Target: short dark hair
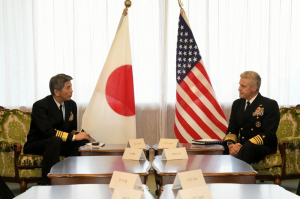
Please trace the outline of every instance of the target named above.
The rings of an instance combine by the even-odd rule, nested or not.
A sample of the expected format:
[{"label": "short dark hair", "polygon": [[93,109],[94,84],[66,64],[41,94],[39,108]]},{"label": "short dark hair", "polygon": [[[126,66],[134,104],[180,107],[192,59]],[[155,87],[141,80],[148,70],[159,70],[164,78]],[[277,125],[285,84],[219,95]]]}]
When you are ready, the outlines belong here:
[{"label": "short dark hair", "polygon": [[67,82],[73,79],[72,77],[65,74],[58,74],[54,76],[50,79],[49,86],[51,94],[54,95],[54,91],[55,89],[62,90],[62,89],[64,86],[65,82]]}]

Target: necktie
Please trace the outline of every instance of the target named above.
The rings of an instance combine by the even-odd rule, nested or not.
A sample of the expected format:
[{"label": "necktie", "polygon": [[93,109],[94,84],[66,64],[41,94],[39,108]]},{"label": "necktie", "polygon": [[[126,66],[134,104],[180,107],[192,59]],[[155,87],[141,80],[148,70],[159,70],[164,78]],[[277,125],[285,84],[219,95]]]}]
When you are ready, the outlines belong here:
[{"label": "necktie", "polygon": [[247,101],[247,105],[245,111],[245,112],[249,109],[250,105],[250,103],[251,102]]},{"label": "necktie", "polygon": [[63,119],[63,114],[62,105],[59,106],[61,107],[59,107],[61,112],[62,117]]}]

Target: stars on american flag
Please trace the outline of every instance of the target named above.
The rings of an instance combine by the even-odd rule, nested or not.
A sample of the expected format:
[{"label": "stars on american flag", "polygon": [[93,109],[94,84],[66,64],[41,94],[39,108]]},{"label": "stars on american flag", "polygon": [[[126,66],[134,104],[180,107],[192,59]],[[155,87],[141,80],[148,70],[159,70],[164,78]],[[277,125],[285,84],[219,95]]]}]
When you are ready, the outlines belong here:
[{"label": "stars on american flag", "polygon": [[200,52],[199,54],[198,48],[192,33],[189,27],[184,20],[180,14],[180,17],[178,27],[177,43],[176,68],[176,79],[179,84],[192,69],[201,59]]}]

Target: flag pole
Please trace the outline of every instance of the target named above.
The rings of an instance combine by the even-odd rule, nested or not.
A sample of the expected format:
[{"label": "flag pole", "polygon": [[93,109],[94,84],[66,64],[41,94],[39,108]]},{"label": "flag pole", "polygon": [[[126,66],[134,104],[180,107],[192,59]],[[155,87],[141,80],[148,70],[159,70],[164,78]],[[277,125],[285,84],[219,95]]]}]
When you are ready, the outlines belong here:
[{"label": "flag pole", "polygon": [[123,15],[126,16],[127,14],[128,7],[129,9],[131,6],[131,1],[130,0],[126,0],[124,3],[125,7],[123,11]]},{"label": "flag pole", "polygon": [[182,10],[183,8],[182,9],[183,3],[180,1],[182,0],[178,0],[179,6]]},{"label": "flag pole", "polygon": [[181,0],[178,0],[178,2],[180,9],[180,13],[183,17],[190,28],[190,25],[186,17],[185,11],[184,10],[182,6],[183,6],[183,2],[182,4]]},{"label": "flag pole", "polygon": [[124,3],[125,7],[122,14],[119,24],[117,30],[118,31],[123,21],[124,17],[126,17],[128,13],[128,8],[132,7],[131,6],[131,1],[130,0],[126,0]]}]

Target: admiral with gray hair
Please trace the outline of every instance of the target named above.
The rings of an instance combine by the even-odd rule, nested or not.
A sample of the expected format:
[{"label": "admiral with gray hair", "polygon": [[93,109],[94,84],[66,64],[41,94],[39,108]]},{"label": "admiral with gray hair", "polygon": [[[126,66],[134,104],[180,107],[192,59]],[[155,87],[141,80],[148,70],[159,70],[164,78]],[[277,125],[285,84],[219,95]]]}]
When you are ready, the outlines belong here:
[{"label": "admiral with gray hair", "polygon": [[261,81],[260,75],[253,71],[245,71],[240,76],[239,88],[238,89],[240,99],[235,100],[232,106],[229,124],[224,140],[228,142],[225,148],[225,153],[227,153],[250,164],[250,163],[257,162],[265,156],[276,152],[278,142],[276,134],[280,118],[280,114],[278,105],[276,101],[262,96],[259,92]]},{"label": "admiral with gray hair", "polygon": [[79,155],[78,148],[81,146],[86,144],[90,139],[90,134],[83,132],[77,132],[77,104],[71,99],[73,91],[71,81],[73,77],[63,74],[59,74],[54,76],[50,79],[49,86],[51,94],[44,98],[34,103],[32,109],[30,130],[27,136],[27,141],[24,146],[24,154],[30,154],[43,155],[42,170],[42,185],[50,184],[50,179],[46,176],[50,171],[51,167],[59,161],[59,156],[75,156]]}]

